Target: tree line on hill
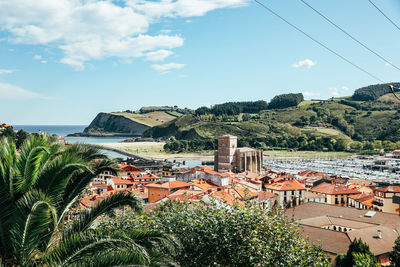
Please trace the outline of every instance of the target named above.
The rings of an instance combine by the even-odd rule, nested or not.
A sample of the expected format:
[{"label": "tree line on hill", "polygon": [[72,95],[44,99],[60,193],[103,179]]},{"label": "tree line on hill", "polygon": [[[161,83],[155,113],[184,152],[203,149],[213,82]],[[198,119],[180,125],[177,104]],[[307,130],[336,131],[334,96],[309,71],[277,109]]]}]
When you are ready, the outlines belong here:
[{"label": "tree line on hill", "polygon": [[360,88],[356,90],[351,98],[352,100],[359,101],[373,101],[386,94],[391,93],[391,90],[389,89],[389,85],[392,85],[396,87],[400,87],[400,83],[388,83],[384,84],[379,84],[371,85]]},{"label": "tree line on hill", "polygon": [[[400,149],[400,141],[396,142],[376,140],[374,141],[351,141],[350,139],[342,137],[335,137],[315,135],[306,135],[302,134],[297,136],[286,134],[281,135],[261,137],[238,138],[238,147],[251,147],[257,149],[269,150],[274,149],[283,150],[287,149],[297,151],[342,151],[357,152],[371,154],[376,153],[382,150],[387,151],[391,151],[396,149]],[[181,140],[173,140],[164,144],[164,149],[167,151],[176,153],[185,152],[197,152],[201,151],[214,150],[218,149],[218,140],[215,138],[207,138],[203,139]]]},{"label": "tree line on hill", "polygon": [[285,108],[289,107],[296,106],[304,100],[303,93],[294,94],[284,94],[276,96],[268,103],[263,100],[256,101],[236,102],[229,102],[215,105],[210,108],[204,106],[199,108],[195,110],[195,114],[199,116],[200,115],[213,114],[216,116],[229,115],[237,115],[241,113],[258,113],[263,110],[272,109],[276,109]]}]

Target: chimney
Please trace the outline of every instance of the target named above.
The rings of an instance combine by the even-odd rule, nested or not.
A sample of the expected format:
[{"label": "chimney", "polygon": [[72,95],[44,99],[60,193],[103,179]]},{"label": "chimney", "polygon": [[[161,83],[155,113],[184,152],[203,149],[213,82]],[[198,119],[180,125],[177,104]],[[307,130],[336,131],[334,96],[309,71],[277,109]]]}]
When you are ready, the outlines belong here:
[{"label": "chimney", "polygon": [[377,230],[377,235],[380,240],[382,238],[382,234],[381,230]]}]

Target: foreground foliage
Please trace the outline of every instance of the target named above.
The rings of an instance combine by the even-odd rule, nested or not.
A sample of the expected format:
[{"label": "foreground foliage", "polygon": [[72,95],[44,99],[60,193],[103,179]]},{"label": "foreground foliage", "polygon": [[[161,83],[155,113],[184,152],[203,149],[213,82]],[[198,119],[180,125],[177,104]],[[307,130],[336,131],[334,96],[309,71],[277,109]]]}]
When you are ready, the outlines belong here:
[{"label": "foreground foliage", "polygon": [[389,258],[392,264],[392,266],[396,267],[400,267],[400,237],[398,237],[395,242],[395,246],[393,247],[393,251],[389,253]]},{"label": "foreground foliage", "polygon": [[198,204],[189,204],[171,201],[164,204],[149,214],[138,217],[133,214],[128,214],[103,221],[99,227],[108,234],[115,234],[133,231],[153,230],[166,232],[175,235],[182,244],[182,250],[176,255],[175,260],[182,266],[329,266],[329,261],[325,257],[321,249],[312,245],[302,238],[298,230],[298,225],[285,219],[281,212],[267,212],[257,207],[246,205],[246,207],[235,207],[231,209],[221,208],[214,206],[205,206]]},{"label": "foreground foliage", "polygon": [[[96,219],[105,214],[113,213],[114,209],[123,206],[130,206],[134,212],[141,209],[140,200],[133,195],[122,192],[113,194],[91,209],[78,212],[73,207],[91,180],[101,172],[106,170],[114,172],[116,165],[97,149],[81,145],[65,146],[52,142],[45,137],[37,136],[31,136],[22,145],[18,152],[15,143],[9,139],[0,139],[0,262],[8,266],[111,266],[123,264],[132,264],[149,265],[165,259],[154,250],[149,249],[155,243],[171,243],[169,237],[159,232],[138,232],[127,235],[105,235],[92,229]],[[73,220],[64,220],[71,216]]]},{"label": "foreground foliage", "polygon": [[339,267],[347,267],[351,266],[356,267],[378,267],[380,266],[376,261],[374,254],[370,250],[369,246],[360,239],[355,238],[350,245],[348,250],[346,254],[339,254],[336,259],[336,265]]}]

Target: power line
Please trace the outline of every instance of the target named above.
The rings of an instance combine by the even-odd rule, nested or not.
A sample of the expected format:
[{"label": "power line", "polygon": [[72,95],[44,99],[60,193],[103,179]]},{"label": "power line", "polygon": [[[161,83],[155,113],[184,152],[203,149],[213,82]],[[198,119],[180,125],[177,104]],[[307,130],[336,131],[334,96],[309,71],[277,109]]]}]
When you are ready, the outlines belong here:
[{"label": "power line", "polygon": [[345,57],[336,52],[314,38],[296,26],[281,16],[265,5],[258,0],[253,0],[257,3],[262,7],[267,10],[274,15],[304,35],[313,41],[332,53],[361,71],[373,78],[382,83],[384,83],[384,81],[364,69],[351,61]]},{"label": "power line", "polygon": [[391,22],[399,31],[400,29],[400,27],[392,20],[378,7],[370,0],[367,0],[385,17],[389,22]]},{"label": "power line", "polygon": [[395,65],[388,60],[386,59],[377,52],[368,47],[368,46],[360,41],[352,35],[339,26],[316,9],[304,0],[299,0],[302,2],[327,21],[345,34],[353,40],[362,46],[369,51],[374,54],[386,63],[387,63],[395,68],[400,71],[400,68]]}]

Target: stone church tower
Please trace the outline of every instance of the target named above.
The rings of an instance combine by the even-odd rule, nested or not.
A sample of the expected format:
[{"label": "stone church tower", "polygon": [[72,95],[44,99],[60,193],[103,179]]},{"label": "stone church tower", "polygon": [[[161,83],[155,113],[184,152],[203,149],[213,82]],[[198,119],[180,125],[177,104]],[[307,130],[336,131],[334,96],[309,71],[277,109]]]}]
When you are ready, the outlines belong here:
[{"label": "stone church tower", "polygon": [[247,171],[255,173],[261,173],[262,171],[263,155],[262,150],[258,150],[246,147],[242,148],[237,148],[237,137],[230,135],[218,136],[218,149],[214,155],[214,170],[220,172],[227,172],[230,170],[234,172],[243,172]]}]

